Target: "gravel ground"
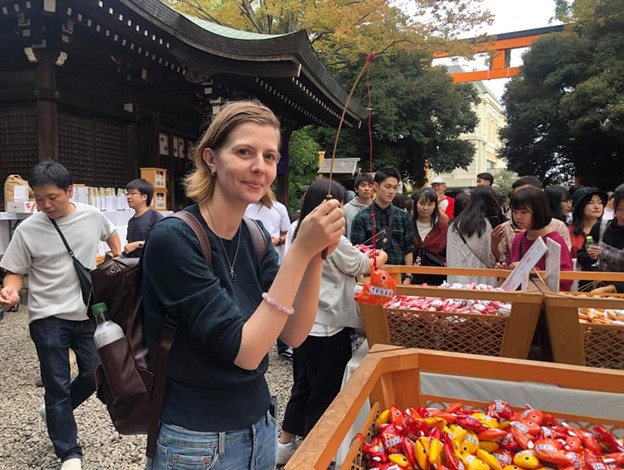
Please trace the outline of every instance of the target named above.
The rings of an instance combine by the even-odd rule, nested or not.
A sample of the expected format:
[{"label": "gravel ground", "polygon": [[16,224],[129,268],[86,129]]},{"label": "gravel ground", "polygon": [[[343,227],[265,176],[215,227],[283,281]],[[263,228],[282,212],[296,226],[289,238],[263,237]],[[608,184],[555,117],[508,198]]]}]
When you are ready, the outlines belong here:
[{"label": "gravel ground", "polygon": [[[39,371],[35,349],[28,332],[26,307],[22,306],[18,313],[6,313],[4,320],[0,321],[0,356],[2,365],[0,369],[0,463],[0,470],[46,469],[58,469],[61,465],[55,455],[44,424],[36,411],[43,402],[43,389],[35,386]],[[144,452],[146,440],[145,436],[121,436],[114,430],[104,405],[93,396],[75,411],[79,438],[85,452],[83,468],[89,470],[101,469],[130,470],[146,468]],[[278,357],[274,348],[270,353],[270,363],[267,379],[272,393],[278,396],[279,410],[279,423],[290,394],[292,383],[292,363]]]}]

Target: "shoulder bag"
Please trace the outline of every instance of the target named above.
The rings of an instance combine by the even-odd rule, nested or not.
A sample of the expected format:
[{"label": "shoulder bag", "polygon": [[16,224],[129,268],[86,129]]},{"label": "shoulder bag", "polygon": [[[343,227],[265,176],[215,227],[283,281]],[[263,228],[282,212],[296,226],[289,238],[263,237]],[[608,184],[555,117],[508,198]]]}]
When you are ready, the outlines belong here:
[{"label": "shoulder bag", "polygon": [[85,267],[76,257],[55,220],[51,218],[49,218],[54,227],[59,234],[66,248],[68,253],[72,260],[80,285],[83,301],[87,307],[89,306],[92,297],[93,287],[90,270]]}]

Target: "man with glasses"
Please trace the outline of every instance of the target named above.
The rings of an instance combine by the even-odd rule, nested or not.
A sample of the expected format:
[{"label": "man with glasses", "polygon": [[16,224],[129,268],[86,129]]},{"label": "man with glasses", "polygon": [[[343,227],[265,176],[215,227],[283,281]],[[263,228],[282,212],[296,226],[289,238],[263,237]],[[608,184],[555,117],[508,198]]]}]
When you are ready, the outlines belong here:
[{"label": "man with glasses", "polygon": [[140,257],[145,242],[149,233],[154,225],[163,218],[162,214],[150,208],[154,191],[152,185],[144,179],[134,179],[126,185],[127,200],[129,207],[135,211],[134,216],[128,221],[127,234],[127,243],[124,248],[123,253],[125,257]]}]

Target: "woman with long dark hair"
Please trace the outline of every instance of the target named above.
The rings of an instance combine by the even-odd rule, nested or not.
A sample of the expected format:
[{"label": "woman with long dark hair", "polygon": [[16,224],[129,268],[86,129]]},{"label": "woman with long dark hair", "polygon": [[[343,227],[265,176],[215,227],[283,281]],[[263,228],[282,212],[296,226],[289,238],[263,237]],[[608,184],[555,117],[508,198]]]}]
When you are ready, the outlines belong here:
[{"label": "woman with long dark hair", "polygon": [[545,188],[544,191],[548,199],[552,214],[552,217],[561,221],[567,224],[569,216],[572,207],[571,202],[571,198],[569,190],[561,186],[553,185]]},{"label": "woman with long dark hair", "polygon": [[[440,220],[438,205],[438,195],[432,188],[426,187],[421,189],[411,197],[415,203],[413,215],[415,258],[415,265],[439,267],[446,265],[447,223]],[[412,278],[412,284],[420,284],[425,283],[433,285],[440,285],[444,280],[444,276],[414,274]]]},{"label": "woman with long dark hair", "polygon": [[[603,220],[596,223],[590,232],[594,240],[595,244],[584,246],[578,251],[578,263],[586,270],[591,270],[595,264],[598,271],[624,272],[624,183],[616,189],[613,197],[615,218],[608,220]],[[603,286],[593,290],[594,292],[611,293],[624,293],[624,282],[608,282]]]},{"label": "woman with long dark hair", "polygon": [[[498,228],[505,219],[492,187],[480,186],[473,191],[468,205],[452,222],[447,235],[447,263],[449,267],[482,268],[494,268],[501,255],[498,246],[503,234],[502,227]],[[493,277],[448,276],[448,282],[468,283],[473,282],[496,286],[498,282],[497,278]]]},{"label": "woman with long dark hair", "polygon": [[455,198],[455,203],[454,207],[453,218],[457,217],[468,205],[470,201],[471,195],[470,191],[466,190],[458,194]]},{"label": "woman with long dark hair", "polygon": [[569,228],[572,245],[571,252],[572,258],[577,258],[577,252],[585,243],[591,229],[602,217],[607,200],[607,193],[595,187],[581,187],[574,192],[572,202],[573,202],[572,223]]},{"label": "woman with long dark hair", "polygon": [[[296,450],[295,436],[306,436],[340,390],[345,367],[351,356],[350,328],[362,328],[354,297],[355,277],[359,275],[369,273],[373,264],[373,259],[356,249],[346,237],[342,236],[335,250],[323,263],[318,304],[315,322],[307,339],[298,347],[294,349],[293,364],[293,376],[294,382],[290,398],[285,410],[278,449],[277,464],[284,465]],[[323,203],[328,193],[329,179],[320,179],[311,184],[304,195],[299,221],[304,223],[307,216]],[[342,185],[333,181],[330,192],[336,200],[343,202],[347,191]],[[377,265],[385,263],[388,257],[385,252],[377,250]],[[298,238],[298,230],[294,236],[294,243]]]}]

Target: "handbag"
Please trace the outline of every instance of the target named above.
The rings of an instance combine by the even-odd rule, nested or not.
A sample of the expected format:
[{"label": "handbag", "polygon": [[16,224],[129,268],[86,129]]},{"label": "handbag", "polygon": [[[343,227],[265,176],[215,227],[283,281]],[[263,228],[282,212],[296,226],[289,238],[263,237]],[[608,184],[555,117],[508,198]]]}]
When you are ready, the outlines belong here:
[{"label": "handbag", "polygon": [[54,219],[50,218],[52,224],[59,234],[72,260],[79,282],[83,301],[87,307],[89,306],[92,298],[93,289],[93,285],[90,270],[85,267],[75,256],[58,225]]},{"label": "handbag", "polygon": [[414,231],[417,239],[419,243],[419,251],[418,255],[421,261],[421,266],[444,267],[446,266],[446,261],[445,259],[430,252],[425,249],[424,246],[423,241],[418,231],[417,226]]},{"label": "handbag", "polygon": [[442,267],[446,267],[446,261],[442,258],[428,251],[421,247],[419,256],[421,260],[421,266]]},{"label": "handbag", "polygon": [[376,248],[382,249],[387,252],[389,252],[392,246],[392,226],[395,207],[391,205],[389,209],[389,215],[388,224],[383,226],[378,226],[377,233],[378,239]]},{"label": "handbag", "polygon": [[[415,227],[415,237],[419,243],[418,257],[420,258],[420,266],[439,267],[446,267],[446,259],[432,253],[424,248],[422,239],[417,227]],[[413,284],[420,284],[425,283],[429,285],[439,285],[446,279],[446,275],[417,274],[413,274],[411,282]]]}]

